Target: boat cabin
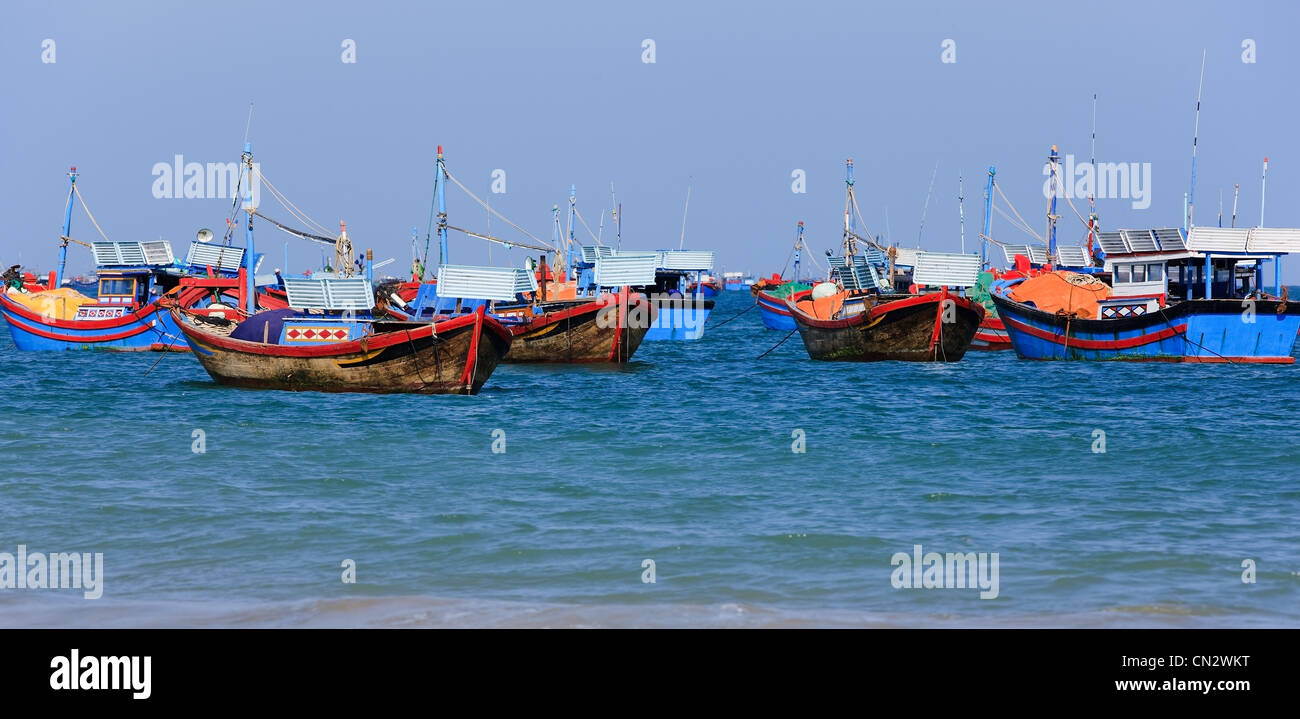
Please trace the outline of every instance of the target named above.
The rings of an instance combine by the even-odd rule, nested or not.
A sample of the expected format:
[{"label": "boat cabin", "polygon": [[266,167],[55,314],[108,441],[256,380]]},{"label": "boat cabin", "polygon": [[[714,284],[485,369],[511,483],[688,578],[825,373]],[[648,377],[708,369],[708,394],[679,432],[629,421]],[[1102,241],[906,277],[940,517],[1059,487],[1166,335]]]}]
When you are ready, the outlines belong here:
[{"label": "boat cabin", "polygon": [[1266,267],[1271,266],[1273,295],[1280,291],[1280,257],[1291,252],[1300,252],[1300,230],[1276,228],[1241,228],[1193,227],[1189,232],[1176,227],[1098,233],[1100,245],[1106,255],[1105,267],[1112,275],[1112,297],[1100,304],[1101,318],[1142,314],[1172,302],[1211,299],[1242,299],[1263,294],[1266,286]]}]

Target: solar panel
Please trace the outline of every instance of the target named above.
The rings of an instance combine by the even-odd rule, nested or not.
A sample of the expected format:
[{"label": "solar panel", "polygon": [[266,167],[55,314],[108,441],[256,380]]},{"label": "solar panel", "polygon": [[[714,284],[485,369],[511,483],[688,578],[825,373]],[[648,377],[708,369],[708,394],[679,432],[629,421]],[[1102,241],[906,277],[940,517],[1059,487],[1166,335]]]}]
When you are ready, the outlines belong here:
[{"label": "solar panel", "polygon": [[641,287],[655,285],[655,276],[659,258],[658,253],[647,252],[643,253],[621,252],[613,256],[599,257],[595,260],[594,279],[596,284],[601,287],[619,287],[626,286]]},{"label": "solar panel", "polygon": [[[345,310],[358,310],[367,311],[374,307],[373,288],[365,278],[301,278],[285,277],[283,279],[289,305],[296,309]],[[442,286],[440,281],[439,286],[440,295]]]},{"label": "solar panel", "polygon": [[919,286],[971,287],[976,284],[981,268],[981,258],[977,255],[924,252],[918,252],[912,281]]},{"label": "solar panel", "polygon": [[130,242],[92,242],[92,252],[98,266],[110,266],[166,265],[172,262],[171,246],[164,241],[156,241],[148,243]]},{"label": "solar panel", "polygon": [[1104,252],[1109,255],[1114,254],[1128,254],[1129,250],[1120,232],[1116,231],[1112,232],[1101,232],[1097,234],[1098,242]]},{"label": "solar panel", "polygon": [[1086,248],[1069,246],[1058,247],[1056,260],[1058,265],[1068,267],[1085,267],[1090,265]]},{"label": "solar panel", "polygon": [[520,268],[448,265],[441,265],[438,270],[437,279],[437,292],[440,297],[505,301],[516,301],[518,292],[530,292],[536,290],[535,276],[527,270]]},{"label": "solar panel", "polygon": [[1150,229],[1134,230],[1127,230],[1121,229],[1120,232],[1129,248],[1132,253],[1149,253],[1158,252],[1160,248],[1156,241],[1154,233]]},{"label": "solar panel", "polygon": [[1160,228],[1153,230],[1162,251],[1183,251],[1187,249],[1187,245],[1182,232],[1179,228]]}]

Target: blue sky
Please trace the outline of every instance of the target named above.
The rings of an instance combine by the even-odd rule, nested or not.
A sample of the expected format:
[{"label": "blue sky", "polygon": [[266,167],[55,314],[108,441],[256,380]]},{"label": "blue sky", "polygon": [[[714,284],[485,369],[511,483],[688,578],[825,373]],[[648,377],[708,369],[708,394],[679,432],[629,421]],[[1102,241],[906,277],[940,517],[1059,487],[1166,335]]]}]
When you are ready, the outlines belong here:
[{"label": "blue sky", "polygon": [[[982,220],[982,189],[987,165],[996,165],[1002,189],[1035,229],[1043,225],[1042,164],[1052,143],[1082,160],[1088,157],[1093,93],[1097,93],[1097,161],[1151,163],[1151,207],[1136,211],[1126,199],[1099,199],[1101,220],[1107,228],[1180,225],[1191,165],[1193,118],[1202,48],[1207,54],[1200,133],[1196,216],[1200,225],[1216,222],[1219,190],[1230,214],[1233,183],[1240,183],[1240,225],[1258,223],[1261,160],[1269,155],[1267,225],[1299,227],[1300,151],[1293,128],[1299,102],[1292,91],[1300,50],[1287,33],[1300,26],[1296,3],[986,3],[954,2],[356,3],[23,3],[8,9],[0,52],[0,151],[5,177],[0,260],[53,268],[70,164],[93,213],[113,240],[168,238],[180,253],[199,227],[221,228],[230,200],[154,198],[152,167],[177,155],[198,163],[235,161],[242,146],[249,101],[255,103],[250,139],[263,172],[303,210],[329,228],[344,219],[355,244],[407,264],[412,226],[425,230],[430,208],[435,145],[444,144],[449,170],[508,217],[539,235],[550,236],[550,206],[565,203],[571,182],[593,230],[615,182],[624,210],[624,248],[676,247],[687,186],[692,187],[686,245],[717,251],[721,268],[765,273],[781,269],[799,219],[817,250],[839,242],[845,157],[856,159],[858,200],[870,231],[915,247],[931,173],[940,163],[920,244],[932,250],[958,251],[958,172],[966,175],[966,247],[973,250]],[[287,240],[294,272],[319,264],[319,250],[262,224],[258,247],[278,267]],[[484,211],[455,189],[448,195],[451,223],[481,231],[487,227]],[[452,260],[486,263],[488,248],[478,240],[452,235]],[[1079,242],[1081,226],[1063,205],[1062,242]],[[997,216],[993,235],[1011,243],[1031,241]],[[78,212],[72,236],[89,240],[96,232]],[[496,249],[494,262],[521,263],[525,251]],[[1283,262],[1284,279],[1300,282],[1300,258]],[[495,169],[506,171],[506,193],[489,193]],[[74,248],[71,269],[89,269],[88,252]],[[794,170],[806,172],[806,193],[791,192]],[[263,211],[277,219],[288,215],[264,196]],[[341,62],[347,39],[355,42],[355,63]],[[655,63],[643,62],[645,39],[654,40]],[[947,39],[954,42],[956,62],[941,62]],[[46,39],[54,40],[54,62],[42,62]],[[1245,41],[1253,41],[1255,63],[1242,62]],[[494,220],[493,232],[523,240]]]}]

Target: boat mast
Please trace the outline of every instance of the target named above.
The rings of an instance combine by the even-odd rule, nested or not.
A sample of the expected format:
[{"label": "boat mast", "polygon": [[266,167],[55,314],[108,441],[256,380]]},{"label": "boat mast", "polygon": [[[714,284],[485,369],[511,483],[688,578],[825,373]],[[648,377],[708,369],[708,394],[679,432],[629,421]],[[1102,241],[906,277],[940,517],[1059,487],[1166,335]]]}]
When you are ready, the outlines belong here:
[{"label": "boat mast", "polygon": [[1053,144],[1049,158],[1051,173],[1051,193],[1049,209],[1047,216],[1048,224],[1048,236],[1049,240],[1047,261],[1044,266],[1051,266],[1052,260],[1056,253],[1056,222],[1059,217],[1056,213],[1057,205],[1057,185],[1059,156],[1057,146]]},{"label": "boat mast", "polygon": [[1268,158],[1265,156],[1263,163],[1263,168],[1261,180],[1261,209],[1259,226],[1264,227],[1265,192],[1266,186],[1266,179],[1268,164]]},{"label": "boat mast", "polygon": [[991,233],[992,205],[994,184],[996,171],[994,166],[990,166],[988,170],[988,178],[985,189],[984,224],[984,228],[981,240],[982,269],[988,269],[987,251],[988,239]]},{"label": "boat mast", "polygon": [[448,229],[445,197],[446,175],[442,146],[438,144],[436,159],[435,190],[438,214],[439,256],[439,265],[447,264],[448,259]]},{"label": "boat mast", "polygon": [[65,220],[63,226],[62,241],[60,246],[58,268],[56,276],[56,288],[62,286],[66,263],[68,243],[70,235],[72,209],[74,196],[76,191],[75,184],[77,176],[76,167],[72,166],[69,171],[70,189],[65,211]]},{"label": "boat mast", "polygon": [[245,309],[250,315],[256,313],[256,282],[255,273],[256,265],[253,226],[253,215],[256,209],[253,204],[254,200],[252,189],[253,159],[251,143],[246,141],[241,159],[248,183],[246,187],[250,195],[245,207],[247,213],[245,235],[245,259],[246,271],[245,292],[246,296]]},{"label": "boat mast", "polygon": [[1097,181],[1097,167],[1095,157],[1096,123],[1097,94],[1093,93],[1092,126],[1090,153],[1090,162],[1093,172],[1093,178],[1094,192],[1089,194],[1088,199],[1090,210],[1088,224],[1088,236],[1087,247],[1089,263],[1095,266],[1094,245],[1096,234],[1099,230],[1099,217],[1095,208],[1095,185]]},{"label": "boat mast", "polygon": [[963,177],[959,171],[959,213],[961,253],[965,254],[964,231],[964,200]]},{"label": "boat mast", "polygon": [[852,210],[854,194],[853,158],[846,158],[846,202],[844,214],[845,219],[844,232],[844,245],[845,257],[849,258],[855,254],[855,223]]},{"label": "boat mast", "polygon": [[[553,242],[557,248],[561,245],[561,238],[560,225],[558,217],[558,205],[553,205]],[[570,248],[566,246],[566,250],[565,254],[566,260],[571,259],[572,253]],[[568,279],[568,269],[565,268],[564,276],[566,282]]]},{"label": "boat mast", "polygon": [[1194,131],[1191,175],[1184,229],[1187,230],[1194,225],[1194,197],[1196,181],[1197,142],[1199,131],[1199,113],[1200,109],[1204,75],[1206,52],[1203,48],[1203,54],[1195,113]]},{"label": "boat mast", "polygon": [[793,282],[800,282],[800,248],[803,243],[804,229],[804,224],[802,220],[797,223],[797,237],[795,245],[793,262],[794,266],[794,273]]},{"label": "boat mast", "polygon": [[684,248],[684,240],[686,229],[687,214],[689,210],[689,203],[691,192],[691,187],[688,185],[688,190],[686,195],[685,206],[683,214],[681,233],[681,237],[679,243],[679,251]]},{"label": "boat mast", "polygon": [[569,203],[568,232],[567,251],[566,261],[571,266],[574,262],[574,248],[576,245],[575,229],[574,224],[576,213],[576,184],[571,184]]}]

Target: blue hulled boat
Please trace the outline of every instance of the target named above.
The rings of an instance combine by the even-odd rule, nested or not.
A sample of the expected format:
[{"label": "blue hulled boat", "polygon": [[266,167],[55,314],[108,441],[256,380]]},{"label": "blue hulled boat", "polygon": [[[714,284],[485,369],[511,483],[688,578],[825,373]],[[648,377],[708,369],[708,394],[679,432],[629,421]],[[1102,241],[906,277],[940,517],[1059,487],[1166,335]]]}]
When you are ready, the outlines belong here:
[{"label": "blue hulled boat", "polygon": [[[991,294],[1017,355],[1027,359],[1061,359],[1248,363],[1295,363],[1292,351],[1300,325],[1300,307],[1280,285],[1280,257],[1300,250],[1300,229],[1193,227],[1189,232],[1176,228],[1125,230],[1097,234],[1112,283],[1108,286],[1095,277],[1057,271],[1035,278],[995,282]],[[1273,263],[1273,293],[1263,292],[1264,266]]]}]

